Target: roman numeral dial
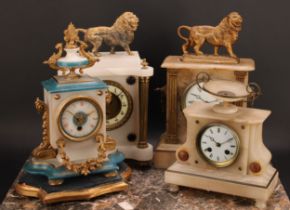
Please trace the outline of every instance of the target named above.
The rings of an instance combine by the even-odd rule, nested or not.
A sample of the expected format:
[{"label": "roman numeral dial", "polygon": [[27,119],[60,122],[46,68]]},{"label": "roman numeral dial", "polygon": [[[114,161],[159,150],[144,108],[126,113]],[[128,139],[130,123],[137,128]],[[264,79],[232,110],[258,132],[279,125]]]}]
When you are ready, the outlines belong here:
[{"label": "roman numeral dial", "polygon": [[197,141],[198,145],[198,149],[200,154],[206,161],[215,166],[220,167],[224,167],[229,165],[233,163],[237,157],[239,152],[239,145],[240,141],[236,132],[227,126],[222,124],[211,124],[202,130],[200,133]]},{"label": "roman numeral dial", "polygon": [[114,81],[109,80],[105,80],[108,86],[108,93],[106,99],[106,122],[107,130],[112,130],[117,128],[125,124],[130,117],[133,109],[133,101],[131,96],[125,88],[120,84]]}]

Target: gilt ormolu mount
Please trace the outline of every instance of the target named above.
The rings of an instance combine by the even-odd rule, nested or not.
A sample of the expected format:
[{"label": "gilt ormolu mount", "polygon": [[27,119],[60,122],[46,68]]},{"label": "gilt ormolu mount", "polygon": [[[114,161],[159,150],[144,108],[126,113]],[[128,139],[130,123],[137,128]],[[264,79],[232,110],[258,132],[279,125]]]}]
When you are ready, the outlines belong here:
[{"label": "gilt ormolu mount", "polygon": [[[238,38],[238,34],[241,30],[243,20],[239,13],[235,12],[232,12],[222,19],[222,21],[216,26],[209,26],[205,25],[201,26],[189,26],[183,25],[178,27],[177,32],[178,36],[186,42],[182,46],[182,50],[184,55],[183,60],[184,62],[191,61],[203,63],[238,63],[239,61],[238,57],[233,51],[232,45],[236,42]],[[201,47],[207,42],[214,47],[214,55],[206,55],[201,51]],[[218,51],[220,47],[225,47],[229,55],[230,56],[219,56]],[[184,29],[190,33],[188,37],[184,36],[180,31]],[[190,48],[192,48],[194,52],[194,55],[190,53]]]},{"label": "gilt ormolu mount", "polygon": [[138,29],[139,19],[135,14],[131,12],[125,12],[118,17],[113,25],[109,27],[105,26],[93,27],[87,29],[83,29],[79,28],[78,31],[84,33],[84,40],[89,43],[93,46],[92,51],[95,55],[100,56],[99,49],[103,42],[110,47],[111,53],[115,53],[115,46],[121,46],[130,56],[132,53],[129,46],[132,42],[134,38],[134,32]]}]

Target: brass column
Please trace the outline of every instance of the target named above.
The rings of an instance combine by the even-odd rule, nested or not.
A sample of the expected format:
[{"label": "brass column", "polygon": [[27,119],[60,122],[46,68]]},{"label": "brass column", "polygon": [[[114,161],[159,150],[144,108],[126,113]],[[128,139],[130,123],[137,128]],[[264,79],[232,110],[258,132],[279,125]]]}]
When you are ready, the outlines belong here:
[{"label": "brass column", "polygon": [[167,75],[166,96],[166,108],[167,106],[166,113],[166,126],[165,143],[173,144],[177,144],[178,143],[177,134],[177,72],[176,70],[168,69],[167,71]]},{"label": "brass column", "polygon": [[139,137],[138,148],[147,148],[148,146],[147,142],[148,122],[148,99],[149,81],[149,77],[140,77],[139,80],[139,108],[140,106],[139,115],[139,120],[140,124],[139,131]]}]

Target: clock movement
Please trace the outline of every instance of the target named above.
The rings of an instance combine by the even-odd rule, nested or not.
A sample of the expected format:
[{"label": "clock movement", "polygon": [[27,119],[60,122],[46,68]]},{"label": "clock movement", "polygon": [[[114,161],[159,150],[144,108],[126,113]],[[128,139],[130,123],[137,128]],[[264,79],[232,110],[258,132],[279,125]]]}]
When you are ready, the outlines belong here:
[{"label": "clock movement", "polygon": [[270,114],[270,110],[242,107],[238,107],[231,102],[243,100],[252,100],[258,96],[260,92],[260,87],[253,83],[246,85],[240,82],[228,80],[213,79],[207,74],[202,78],[200,73],[197,78],[199,87],[204,91],[223,101],[218,104],[213,104],[202,102],[197,102],[184,109],[184,114],[187,121],[187,129],[186,140],[176,151],[176,162],[171,165],[165,172],[165,182],[179,186],[184,186],[235,195],[255,199],[257,207],[264,208],[268,199],[274,190],[278,180],[278,171],[270,164],[271,158],[271,153],[263,143],[262,135],[263,123]]},{"label": "clock movement", "polygon": [[[45,63],[49,65],[52,69],[61,71],[62,74],[42,82],[44,93],[44,101],[37,98],[35,105],[36,109],[43,114],[43,132],[42,143],[37,147],[33,151],[31,159],[25,163],[23,175],[16,186],[16,191],[20,194],[25,196],[38,197],[45,203],[51,203],[70,200],[89,199],[107,193],[123,190],[127,188],[127,184],[123,181],[130,176],[130,169],[123,161],[125,157],[121,152],[116,149],[116,140],[107,136],[106,127],[106,109],[107,91],[108,87],[106,83],[98,78],[94,78],[82,75],[84,69],[88,68],[94,65],[99,59],[92,54],[86,51],[87,44],[79,40],[77,31],[72,22],[64,32],[65,47],[60,43],[56,45],[58,52],[54,53]],[[63,51],[67,52],[62,58]]]}]

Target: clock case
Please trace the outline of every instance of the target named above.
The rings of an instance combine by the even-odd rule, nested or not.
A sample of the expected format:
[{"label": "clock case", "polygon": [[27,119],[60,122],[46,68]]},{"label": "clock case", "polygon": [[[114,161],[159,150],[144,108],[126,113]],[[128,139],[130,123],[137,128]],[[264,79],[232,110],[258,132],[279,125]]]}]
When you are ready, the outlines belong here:
[{"label": "clock case", "polygon": [[[268,199],[272,193],[278,181],[278,172],[270,163],[272,157],[270,152],[263,143],[262,134],[263,124],[269,115],[271,111],[258,109],[240,107],[237,113],[231,114],[225,114],[215,113],[212,109],[213,105],[200,102],[196,102],[183,110],[187,121],[187,137],[185,143],[178,147],[176,154],[176,162],[171,165],[165,172],[165,182],[171,184],[190,187],[236,195],[256,199],[256,207],[265,207]],[[198,152],[199,148],[197,143],[199,134],[209,125],[214,123],[222,124],[232,129],[236,132],[240,139],[239,154],[233,163],[225,167],[217,167],[212,165]]]},{"label": "clock case", "polygon": [[[161,66],[166,72],[166,108],[166,131],[160,136],[160,141],[154,153],[154,166],[158,168],[168,168],[175,160],[175,151],[186,139],[186,120],[182,111],[184,96],[188,87],[195,83],[196,75],[201,72],[207,72],[212,78],[216,78],[230,80],[236,80],[247,84],[248,82],[249,73],[255,70],[255,63],[253,59],[247,58],[240,58],[240,62],[231,64],[217,63],[201,63],[196,60],[186,61],[183,60],[183,56],[174,56],[176,55],[166,57]],[[246,102],[237,102],[237,106],[247,106]]]},{"label": "clock case", "polygon": [[[97,78],[83,77],[68,82],[60,76],[56,76],[41,83],[44,89],[44,102],[37,100],[40,104],[38,108],[43,112],[43,122],[42,126],[43,130],[43,141],[33,152],[32,158],[25,163],[24,168],[24,174],[15,188],[18,193],[25,196],[38,197],[45,203],[52,203],[71,200],[87,199],[111,192],[119,191],[127,189],[128,185],[122,180],[130,177],[130,170],[123,161],[125,158],[123,154],[114,148],[105,151],[106,159],[100,167],[90,170],[87,176],[82,173],[67,169],[63,164],[64,159],[57,142],[58,139],[63,139],[65,143],[64,151],[71,161],[82,162],[86,165],[86,160],[96,159],[100,151],[96,137],[101,136],[106,137],[105,109],[106,111],[105,101],[107,86],[103,81]],[[76,98],[87,98],[94,101],[99,107],[101,111],[100,116],[101,123],[96,134],[83,141],[73,141],[66,138],[60,133],[58,118],[63,107],[72,100],[78,99]]]},{"label": "clock case", "polygon": [[137,51],[133,51],[131,56],[124,51],[120,51],[113,54],[106,52],[100,52],[100,61],[93,66],[86,69],[85,74],[86,74],[92,77],[97,77],[105,81],[110,81],[119,85],[129,94],[132,100],[132,111],[126,120],[115,128],[111,129],[107,129],[107,134],[117,140],[117,148],[125,155],[126,159],[132,159],[141,162],[147,162],[152,160],[153,156],[153,147],[148,141],[147,135],[148,113],[148,99],[149,79],[153,74],[153,68],[149,66],[144,65]]}]

